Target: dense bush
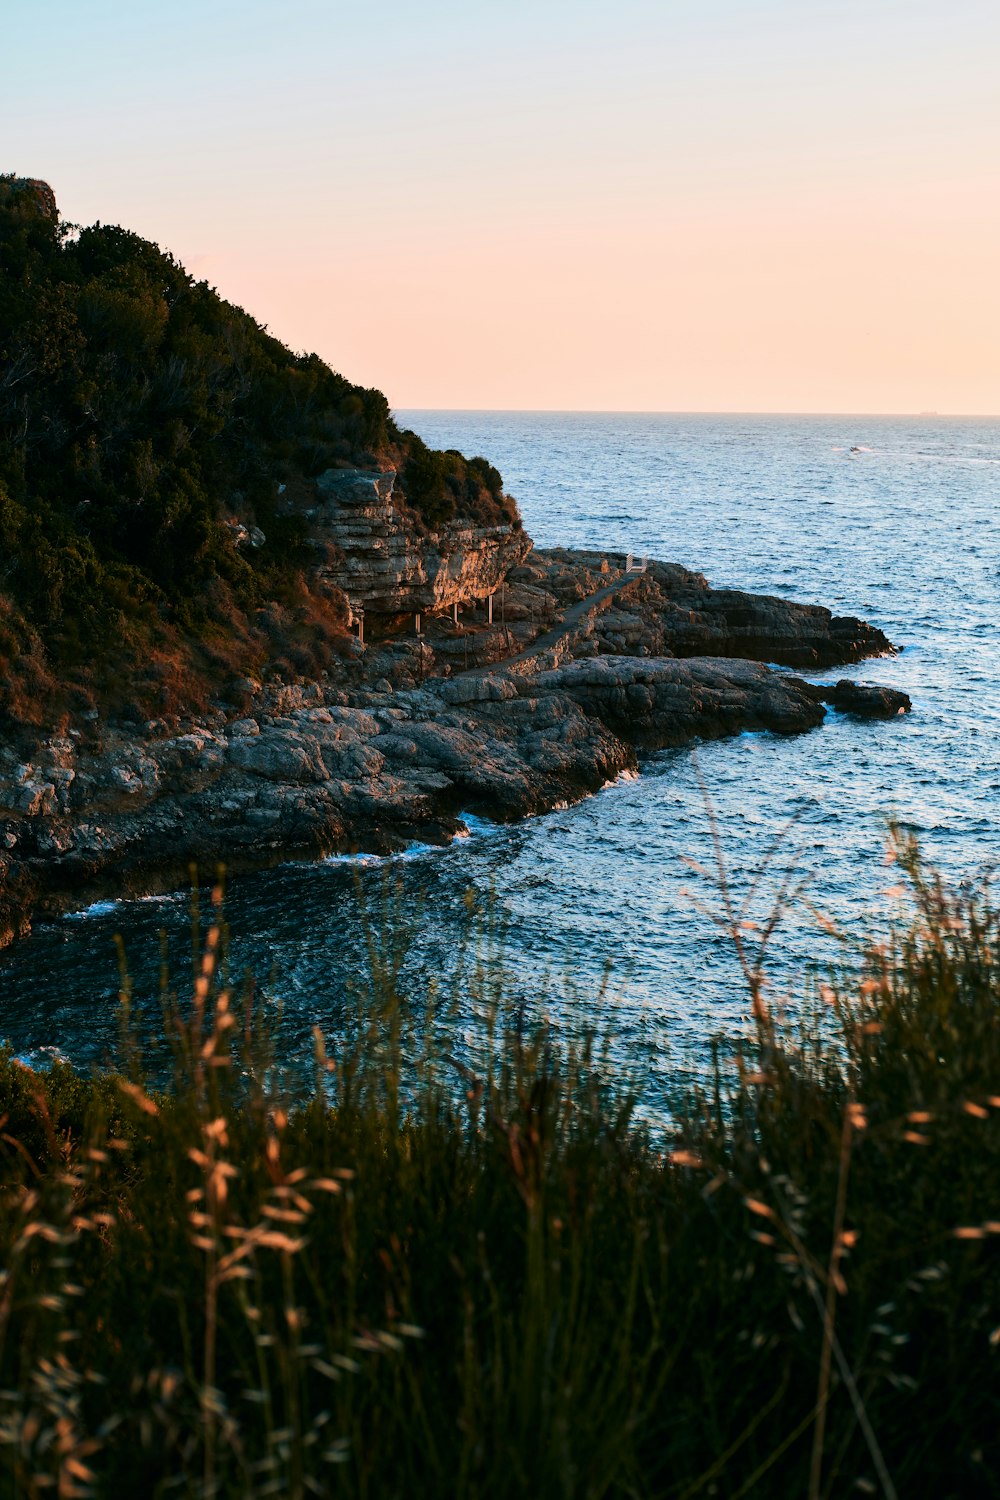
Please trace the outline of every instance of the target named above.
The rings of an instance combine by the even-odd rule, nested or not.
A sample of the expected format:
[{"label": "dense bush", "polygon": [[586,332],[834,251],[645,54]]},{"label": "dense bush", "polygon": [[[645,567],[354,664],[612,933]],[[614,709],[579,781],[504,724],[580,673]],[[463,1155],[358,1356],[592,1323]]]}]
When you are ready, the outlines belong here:
[{"label": "dense bush", "polygon": [[1000,1478],[1000,1220],[1000,919],[984,894],[951,897],[903,851],[916,882],[916,925],[902,941],[869,951],[862,974],[825,995],[821,1023],[792,1034],[776,1025],[751,974],[757,1042],[704,1088],[682,1094],[666,1133],[653,1138],[636,1124],[631,1097],[608,1087],[594,1042],[568,1047],[506,1006],[489,953],[462,970],[483,1030],[456,1059],[396,989],[394,956],[372,938],[372,989],[349,1014],[330,1061],[318,1042],[311,1098],[283,1090],[260,1007],[225,987],[220,926],[207,932],[189,1005],[166,1004],[175,1083],[158,1092],[130,1042],[126,1077],[83,1080],[62,1066],[42,1076],[1,1060],[0,1476],[12,1495],[284,1495],[522,1497],[895,1496],[943,1500],[996,1495]]},{"label": "dense bush", "polygon": [[430,527],[439,527],[458,517],[465,517],[486,525],[510,523],[517,520],[517,511],[512,500],[503,493],[502,479],[498,471],[483,458],[466,459],[456,450],[437,451],[429,449],[415,433],[405,432],[409,452],[401,475],[406,495]]},{"label": "dense bush", "polygon": [[[329,466],[387,464],[401,471],[410,503],[430,526],[459,512],[481,521],[514,514],[496,472],[484,461],[431,453],[414,435],[399,432],[381,392],[354,386],[313,355],[295,355],[245,313],[190,276],[171,255],[123,228],[98,224],[78,232],[59,220],[31,184],[0,177],[0,594],[10,625],[65,678],[103,661],[111,678],[152,650],[193,646],[217,636],[246,637],[250,613],[274,600],[304,603],[302,573],[311,558],[303,501],[314,478]],[[12,646],[0,635],[0,712],[11,707],[25,652]],[[260,527],[268,540],[260,549],[238,546],[233,520]]]}]

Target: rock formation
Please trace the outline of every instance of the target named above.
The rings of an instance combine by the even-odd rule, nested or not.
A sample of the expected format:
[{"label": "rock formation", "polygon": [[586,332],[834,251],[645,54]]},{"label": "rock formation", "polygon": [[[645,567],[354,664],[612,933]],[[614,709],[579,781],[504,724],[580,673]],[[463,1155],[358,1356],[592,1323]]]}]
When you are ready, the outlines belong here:
[{"label": "rock formation", "polygon": [[[856,618],[835,616],[826,607],[730,589],[712,589],[703,575],[674,564],[653,561],[614,599],[588,632],[595,650],[676,656],[722,656],[776,663],[801,669],[820,669],[893,652],[892,644],[881,631]],[[575,577],[583,563],[592,569],[601,562],[600,555],[555,549],[533,552],[515,576],[552,592],[555,607],[579,599]],[[624,559],[617,557],[610,576],[618,576]]]},{"label": "rock formation", "polygon": [[[749,657],[821,664],[892,649],[883,635],[858,620],[839,620],[824,609],[711,588],[700,575],[659,563],[641,575],[625,574],[621,559],[559,552],[533,554],[514,571],[503,595],[510,621],[456,628],[449,619],[431,621],[430,645],[404,636],[348,657],[339,672],[319,682],[245,687],[241,701],[189,722],[103,723],[95,716],[30,746],[0,746],[0,944],[23,930],[32,904],[59,908],[86,893],[126,893],[186,880],[190,861],[241,868],[282,861],[296,853],[352,848],[391,851],[413,838],[448,839],[463,808],[510,820],[586,795],[623,771],[636,769],[640,753],[752,729],[798,734],[822,723],[824,700],[845,711],[886,717],[908,709],[906,695],[865,684],[812,684]],[[355,473],[351,481],[367,510],[377,511],[392,491],[388,479]],[[433,598],[431,583],[397,581],[362,597],[412,602]],[[471,636],[477,665],[455,673],[457,645],[468,651]],[[712,655],[690,653],[699,639],[711,641]]]},{"label": "rock formation", "polygon": [[54,220],[58,218],[58,210],[54,191],[48,183],[39,179],[11,177],[0,177],[0,202],[7,201],[22,196],[46,217]]},{"label": "rock formation", "polygon": [[890,719],[911,711],[911,700],[907,694],[881,685],[856,683],[847,679],[841,679],[831,687],[819,689],[820,700],[839,711],[857,717]]},{"label": "rock formation", "polygon": [[485,598],[494,593],[507,573],[528,554],[532,542],[520,525],[478,527],[458,521],[431,535],[422,532],[413,513],[394,502],[395,472],[329,468],[316,482],[318,504],[307,513],[315,539],[327,547],[330,561],[319,570],[323,579],[344,589],[352,606],[383,614],[429,612]]},{"label": "rock formation", "polygon": [[[757,727],[788,734],[816,727],[828,701],[847,712],[889,716],[909,706],[903,695],[865,685],[812,686],[762,663],[821,669],[893,650],[879,630],[816,606],[710,587],[702,575],[662,562],[637,573],[622,556],[533,550],[499,474],[485,459],[429,450],[417,435],[397,428],[382,393],[353,386],[316,359],[290,352],[153,245],[109,225],[60,236],[55,197],[44,181],[0,176],[0,202],[23,249],[7,356],[17,371],[6,431],[5,539],[0,617],[0,944],[24,928],[31,906],[186,879],[190,860],[244,866],[278,861],[297,851],[395,847],[414,835],[447,838],[462,807],[509,819],[584,795],[637,762],[638,752]],[[212,414],[149,436],[149,392],[170,392],[170,404]],[[365,646],[344,625],[363,611],[378,617]],[[184,495],[185,525],[172,524],[174,496]],[[36,568],[39,536],[57,538]]]},{"label": "rock formation", "polygon": [[116,728],[85,747],[72,737],[53,737],[30,763],[4,765],[0,779],[0,859],[57,893],[97,887],[109,876],[116,889],[139,889],[155,871],[183,878],[190,860],[214,861],[223,851],[231,865],[268,863],[307,849],[395,848],[416,835],[447,837],[463,808],[503,818],[523,816],[593,791],[623,770],[636,767],[636,746],[649,749],[756,728],[795,733],[820,724],[824,712],[796,681],[757,664],[695,659],[687,662],[603,658],[518,678],[495,673],[473,679],[475,701],[457,702],[459,684],[440,680],[406,692],[369,694],[366,706],[348,704],[341,690],[287,689],[264,695],[255,714],[227,722],[222,714],[183,733],[146,739]]}]

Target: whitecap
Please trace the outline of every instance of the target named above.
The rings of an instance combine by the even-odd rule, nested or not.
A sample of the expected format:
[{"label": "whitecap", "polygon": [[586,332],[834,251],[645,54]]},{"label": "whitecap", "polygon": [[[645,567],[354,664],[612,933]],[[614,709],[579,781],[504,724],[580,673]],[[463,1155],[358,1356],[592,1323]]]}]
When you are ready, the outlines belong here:
[{"label": "whitecap", "polygon": [[80,910],[67,913],[66,920],[76,921],[105,916],[111,914],[122,904],[120,900],[101,899]]},{"label": "whitecap", "polygon": [[618,785],[638,781],[641,773],[637,770],[633,768],[625,768],[614,777],[606,781],[602,785],[601,790],[607,790]]},{"label": "whitecap", "polygon": [[496,832],[500,825],[490,820],[468,812],[459,812],[458,817],[461,827],[456,831],[455,838],[467,838],[471,836],[485,836]]}]

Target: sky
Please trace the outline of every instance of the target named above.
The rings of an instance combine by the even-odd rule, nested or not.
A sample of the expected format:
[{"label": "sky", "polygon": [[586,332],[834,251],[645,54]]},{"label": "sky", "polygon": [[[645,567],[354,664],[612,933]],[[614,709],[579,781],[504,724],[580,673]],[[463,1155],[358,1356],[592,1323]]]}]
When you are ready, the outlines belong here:
[{"label": "sky", "polygon": [[314,350],[350,379],[385,390],[393,408],[1000,413],[1000,4],[963,0],[356,0],[6,0],[0,170],[47,179],[70,221],[120,223],[158,242],[297,350]]}]

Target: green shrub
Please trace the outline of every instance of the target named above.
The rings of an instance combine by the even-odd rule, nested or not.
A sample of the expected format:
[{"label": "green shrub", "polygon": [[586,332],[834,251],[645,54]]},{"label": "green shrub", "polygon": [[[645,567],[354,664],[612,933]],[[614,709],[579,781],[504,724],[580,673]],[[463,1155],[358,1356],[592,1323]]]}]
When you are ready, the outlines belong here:
[{"label": "green shrub", "polygon": [[457,450],[436,451],[429,449],[415,433],[404,432],[408,454],[401,476],[406,497],[431,529],[438,529],[457,518],[479,525],[498,525],[509,524],[518,520],[516,508],[509,497],[504,496],[501,475],[485,459],[478,457],[466,460]]}]

